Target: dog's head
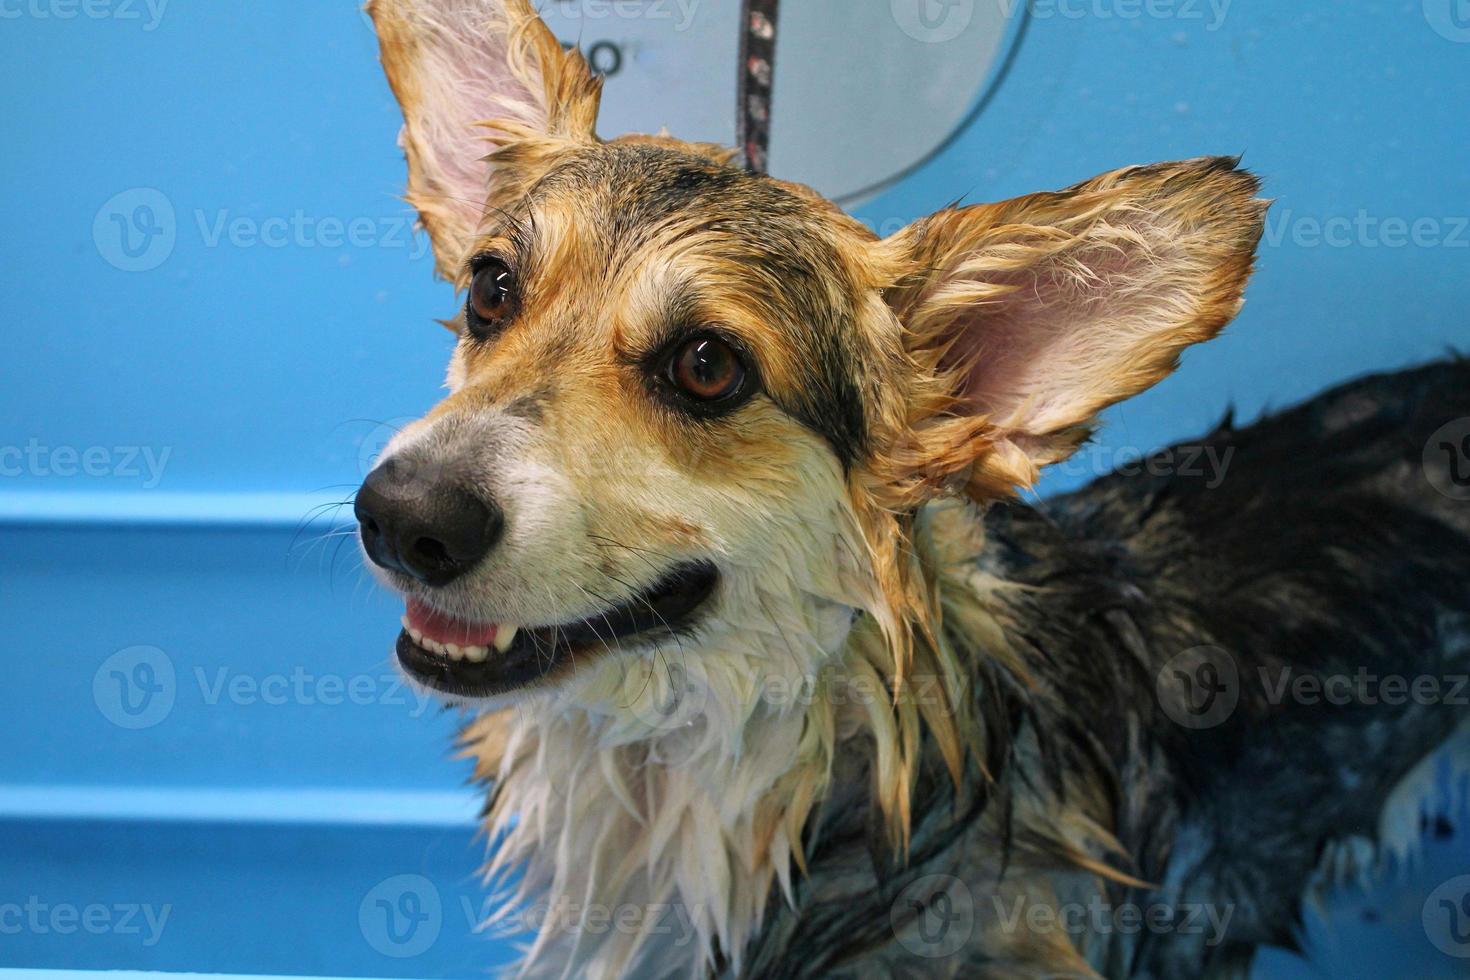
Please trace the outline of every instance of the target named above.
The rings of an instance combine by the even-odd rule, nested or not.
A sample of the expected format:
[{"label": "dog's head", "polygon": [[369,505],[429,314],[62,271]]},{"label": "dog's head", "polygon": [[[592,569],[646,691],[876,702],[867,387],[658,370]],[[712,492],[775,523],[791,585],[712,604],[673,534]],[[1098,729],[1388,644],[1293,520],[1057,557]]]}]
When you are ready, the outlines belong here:
[{"label": "dog's head", "polygon": [[896,637],[921,611],[907,540],[915,510],[940,493],[990,500],[1033,482],[1040,467],[1073,452],[1102,408],[1148,387],[1170,371],[1184,346],[1212,337],[1237,311],[1263,218],[1254,180],[1228,160],[1210,159],[1117,171],[1060,192],[938,212],[883,240],[808,188],[741,171],[722,148],[645,135],[602,141],[594,132],[600,86],[576,51],[565,51],[523,0],[372,0],[388,76],[404,110],[410,199],[432,239],[439,272],[464,291],[445,400],[395,439],[360,491],[357,510],[365,552],[409,602],[397,655],[410,676],[453,697],[501,703],[526,690],[550,688],[592,709],[676,680],[668,662],[707,686],[778,673],[808,676],[839,646],[858,609],[873,614]]}]

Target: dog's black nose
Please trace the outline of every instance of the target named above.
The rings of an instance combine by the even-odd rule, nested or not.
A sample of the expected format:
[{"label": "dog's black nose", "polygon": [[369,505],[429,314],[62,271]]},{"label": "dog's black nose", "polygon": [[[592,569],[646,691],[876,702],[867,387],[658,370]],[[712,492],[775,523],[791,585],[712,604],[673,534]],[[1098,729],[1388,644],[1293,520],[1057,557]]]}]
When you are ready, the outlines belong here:
[{"label": "dog's black nose", "polygon": [[473,568],[494,546],[503,531],[504,516],[498,507],[445,480],[431,479],[424,469],[404,460],[390,459],[370,472],[356,496],[355,513],[363,546],[371,560],[380,566],[402,572],[431,586],[444,586]]}]

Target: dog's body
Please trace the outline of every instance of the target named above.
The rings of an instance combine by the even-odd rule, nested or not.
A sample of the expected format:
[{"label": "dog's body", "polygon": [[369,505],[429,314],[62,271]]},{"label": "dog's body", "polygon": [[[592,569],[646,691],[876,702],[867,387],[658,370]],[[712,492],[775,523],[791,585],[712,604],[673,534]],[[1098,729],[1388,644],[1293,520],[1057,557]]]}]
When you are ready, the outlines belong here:
[{"label": "dog's body", "polygon": [[[1087,975],[1062,939],[1071,939],[1103,976],[1164,978],[1244,975],[1258,944],[1294,946],[1302,902],[1317,888],[1353,878],[1351,863],[1412,850],[1435,788],[1424,760],[1439,748],[1465,771],[1470,767],[1470,690],[1470,504],[1437,493],[1422,470],[1424,449],[1444,421],[1470,416],[1470,362],[1458,361],[1354,383],[1242,430],[1224,426],[1197,445],[1232,461],[1221,484],[1176,472],[1111,476],[1036,508],[1004,505],[987,513],[980,590],[1030,677],[1025,682],[982,654],[972,659],[969,682],[995,724],[991,782],[970,806],[958,806],[941,762],[933,757],[916,793],[914,839],[905,868],[874,854],[864,799],[861,752],[844,762],[853,775],[822,814],[818,845],[792,907],[780,904],[750,949],[749,974],[762,977]],[[1023,871],[1030,827],[1003,816],[1015,797],[1061,774],[1080,776],[1087,787],[1072,803],[1114,833],[1133,862],[1127,870],[1158,888],[1109,883],[1095,896],[1069,869]],[[902,943],[891,922],[895,902],[910,883],[937,874],[959,880],[930,879],[929,892],[950,892],[922,912]],[[925,948],[947,954],[942,913],[952,916],[949,929],[976,932],[965,952],[924,959]],[[1200,665],[1219,669],[1222,704],[1207,706]],[[1028,919],[1055,887],[1066,915]],[[1458,463],[1435,449],[1441,476]],[[1201,647],[1210,652],[1192,662],[1178,654]]]},{"label": "dog's body", "polygon": [[[516,881],[505,915],[532,908],[535,939],[520,967],[533,976],[870,975],[1200,975],[1238,972],[1258,943],[1288,940],[1293,910],[1329,847],[1348,850],[1385,820],[1394,844],[1425,783],[1419,765],[1465,717],[1450,704],[1308,708],[1282,667],[1304,674],[1447,673],[1466,663],[1467,504],[1442,487],[1452,459],[1422,455],[1430,432],[1469,413],[1463,364],[1445,365],[1211,440],[1232,455],[1224,481],[1113,477],[1042,512],[993,508],[1085,441],[1100,410],[1159,381],[1188,345],[1212,338],[1237,312],[1265,215],[1254,178],[1223,157],[1119,170],[1055,193],[939,212],[882,241],[810,190],[733,168],[728,150],[661,137],[597,138],[598,83],[520,0],[373,0],[386,69],[404,110],[411,199],[432,237],[439,271],[468,290],[444,402],[394,439],[356,499],[364,551],[408,604],[397,657],[411,679],[476,712],[464,739],[491,791],[492,872]],[[1034,913],[1102,903],[1155,907],[1182,920],[1144,929],[1039,922]]]}]

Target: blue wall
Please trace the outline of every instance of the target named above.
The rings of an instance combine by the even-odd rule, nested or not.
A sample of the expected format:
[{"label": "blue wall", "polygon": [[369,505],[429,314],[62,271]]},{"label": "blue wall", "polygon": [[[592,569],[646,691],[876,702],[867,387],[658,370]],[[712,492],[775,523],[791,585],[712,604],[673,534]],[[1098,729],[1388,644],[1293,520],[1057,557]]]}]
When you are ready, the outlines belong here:
[{"label": "blue wall", "polygon": [[[383,955],[358,913],[371,884],[411,873],[432,881],[448,907],[473,895],[472,796],[447,744],[455,719],[392,688],[387,655],[398,610],[367,585],[329,517],[299,530],[315,505],[345,500],[394,422],[434,402],[451,338],[430,320],[452,311],[452,292],[432,280],[425,240],[408,234],[397,111],[376,63],[376,42],[352,2],[168,3],[155,25],[143,0],[128,6],[140,19],[39,16],[68,8],[68,0],[2,0],[0,189],[0,610],[9,683],[0,686],[0,879],[3,901],[172,903],[173,930],[149,948],[124,935],[0,934],[0,966],[100,966],[470,976],[486,961],[455,909],[439,941],[414,958]],[[1470,11],[1462,0],[1180,0],[1135,18],[1129,0],[1038,0],[1000,89],[972,125],[914,176],[856,210],[875,226],[894,226],[961,196],[973,202],[1061,186],[1125,163],[1240,152],[1277,200],[1245,312],[1225,337],[1188,355],[1178,375],[1113,413],[1096,449],[1047,480],[1047,490],[1078,484],[1119,459],[1204,430],[1233,403],[1247,416],[1362,372],[1397,367],[1470,345]],[[1430,887],[1470,866],[1464,847],[1439,843],[1429,870],[1367,912],[1350,896],[1311,935],[1329,975],[1462,976],[1427,942],[1416,917]],[[228,226],[241,217],[286,244],[239,239]],[[1274,954],[1261,975],[1308,975],[1306,967]],[[1373,950],[1391,949],[1389,964],[1367,968]],[[126,248],[112,215],[132,224]]]}]

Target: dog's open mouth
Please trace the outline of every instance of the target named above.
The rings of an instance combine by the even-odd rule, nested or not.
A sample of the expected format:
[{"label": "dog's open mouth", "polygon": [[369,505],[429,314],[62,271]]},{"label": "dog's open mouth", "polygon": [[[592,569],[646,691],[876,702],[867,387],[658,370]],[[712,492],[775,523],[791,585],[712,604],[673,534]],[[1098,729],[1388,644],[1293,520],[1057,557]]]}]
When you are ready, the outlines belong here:
[{"label": "dog's open mouth", "polygon": [[401,665],[418,683],[445,694],[466,697],[489,697],[521,688],[547,677],[581,655],[594,656],[611,651],[618,642],[678,633],[690,624],[695,613],[714,592],[719,576],[715,566],[705,561],[683,564],[634,597],[584,619],[564,624],[536,627],[466,622],[441,613],[417,599],[410,599],[395,651]]}]

